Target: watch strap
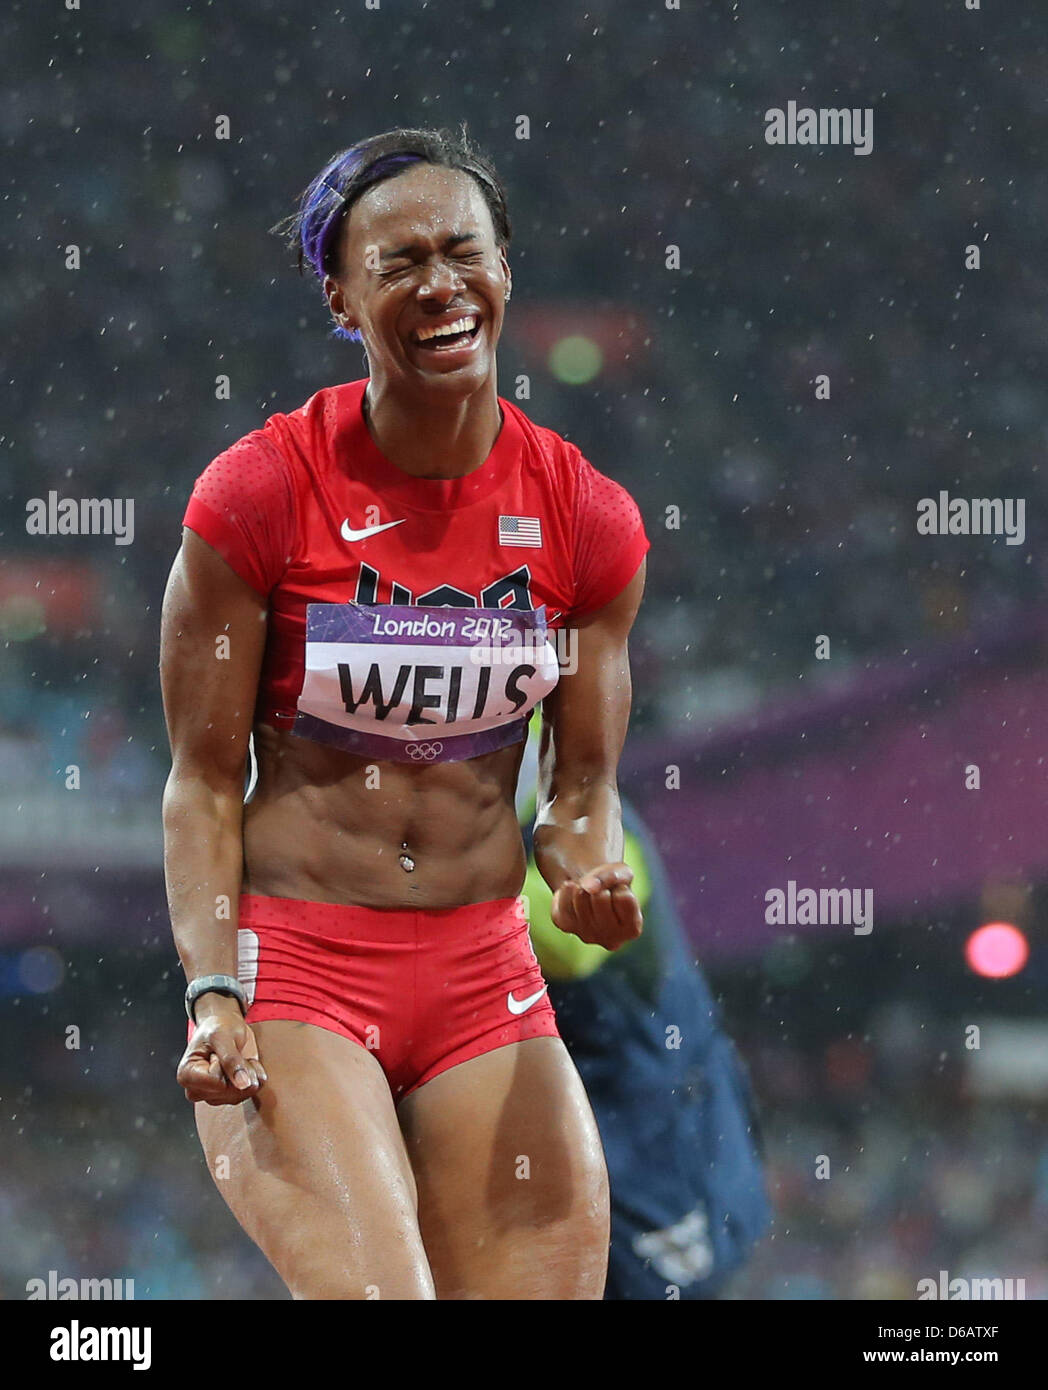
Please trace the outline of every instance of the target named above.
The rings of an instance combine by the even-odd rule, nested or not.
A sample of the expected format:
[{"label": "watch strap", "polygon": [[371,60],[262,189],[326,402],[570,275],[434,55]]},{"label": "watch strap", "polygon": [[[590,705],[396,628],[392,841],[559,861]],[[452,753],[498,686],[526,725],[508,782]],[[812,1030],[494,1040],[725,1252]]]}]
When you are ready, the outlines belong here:
[{"label": "watch strap", "polygon": [[236,998],[240,1006],[242,1013],[246,1016],[248,1006],[245,991],[239,980],[229,975],[216,974],[198,977],[189,983],[185,993],[185,1007],[188,1018],[195,1023],[195,1004],[202,995],[209,992],[216,992]]}]

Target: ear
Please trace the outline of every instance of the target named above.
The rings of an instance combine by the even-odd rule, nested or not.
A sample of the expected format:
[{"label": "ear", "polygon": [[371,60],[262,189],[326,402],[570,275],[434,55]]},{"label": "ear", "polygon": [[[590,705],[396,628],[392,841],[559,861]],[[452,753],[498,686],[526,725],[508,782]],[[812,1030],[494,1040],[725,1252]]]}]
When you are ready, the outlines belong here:
[{"label": "ear", "polygon": [[340,282],[330,275],[326,275],[323,282],[323,291],[333,314],[337,316],[345,310],[343,292]]},{"label": "ear", "polygon": [[332,316],[338,326],[347,331],[353,331],[359,327],[348,310],[342,285],[333,277],[329,275],[324,278],[323,288]]}]

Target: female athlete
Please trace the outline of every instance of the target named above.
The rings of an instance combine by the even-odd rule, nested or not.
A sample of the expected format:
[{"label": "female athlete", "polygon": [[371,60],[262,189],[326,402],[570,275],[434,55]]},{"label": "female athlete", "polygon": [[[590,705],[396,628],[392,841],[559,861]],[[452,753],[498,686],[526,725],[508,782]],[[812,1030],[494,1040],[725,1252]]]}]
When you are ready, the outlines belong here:
[{"label": "female athlete", "polygon": [[[213,461],[195,483],[163,605],[161,675],[173,765],[164,798],[165,865],[174,934],[188,983],[189,1043],[178,1068],[213,1178],[234,1214],[297,1299],[601,1299],[606,1271],[610,1217],[604,1157],[589,1103],[559,1034],[529,938],[522,889],[527,864],[513,801],[530,712],[541,703],[543,731],[535,852],[559,929],[613,949],[641,933],[641,915],[625,864],[616,777],[632,697],[626,643],[641,598],[647,541],[635,502],[564,440],[498,395],[495,356],[510,288],[505,192],[491,164],[462,133],[394,130],[342,152],[308,185],[292,223],[300,258],[317,273],[339,334],[363,341],[368,378],[320,390],[298,410],[272,417]],[[253,748],[254,782],[245,801],[245,771]]]}]

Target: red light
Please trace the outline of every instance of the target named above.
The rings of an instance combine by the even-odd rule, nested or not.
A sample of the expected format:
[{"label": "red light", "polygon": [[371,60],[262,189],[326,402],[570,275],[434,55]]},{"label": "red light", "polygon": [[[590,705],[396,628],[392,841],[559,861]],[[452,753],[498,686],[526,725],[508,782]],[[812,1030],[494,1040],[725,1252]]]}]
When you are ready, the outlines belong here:
[{"label": "red light", "polygon": [[991,978],[1004,978],[1017,974],[1026,964],[1029,954],[1029,946],[1023,933],[1011,924],[1000,922],[984,925],[973,932],[966,943],[965,954],[968,965],[976,974]]}]

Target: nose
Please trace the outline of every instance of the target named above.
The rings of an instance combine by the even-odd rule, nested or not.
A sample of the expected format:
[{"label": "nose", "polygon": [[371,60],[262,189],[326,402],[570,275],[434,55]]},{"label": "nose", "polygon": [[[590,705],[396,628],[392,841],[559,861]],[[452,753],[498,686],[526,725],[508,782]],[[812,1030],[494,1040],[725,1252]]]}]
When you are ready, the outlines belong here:
[{"label": "nose", "polygon": [[420,298],[448,298],[464,290],[465,285],[457,269],[452,265],[442,262],[436,262],[428,266],[417,291]]}]

